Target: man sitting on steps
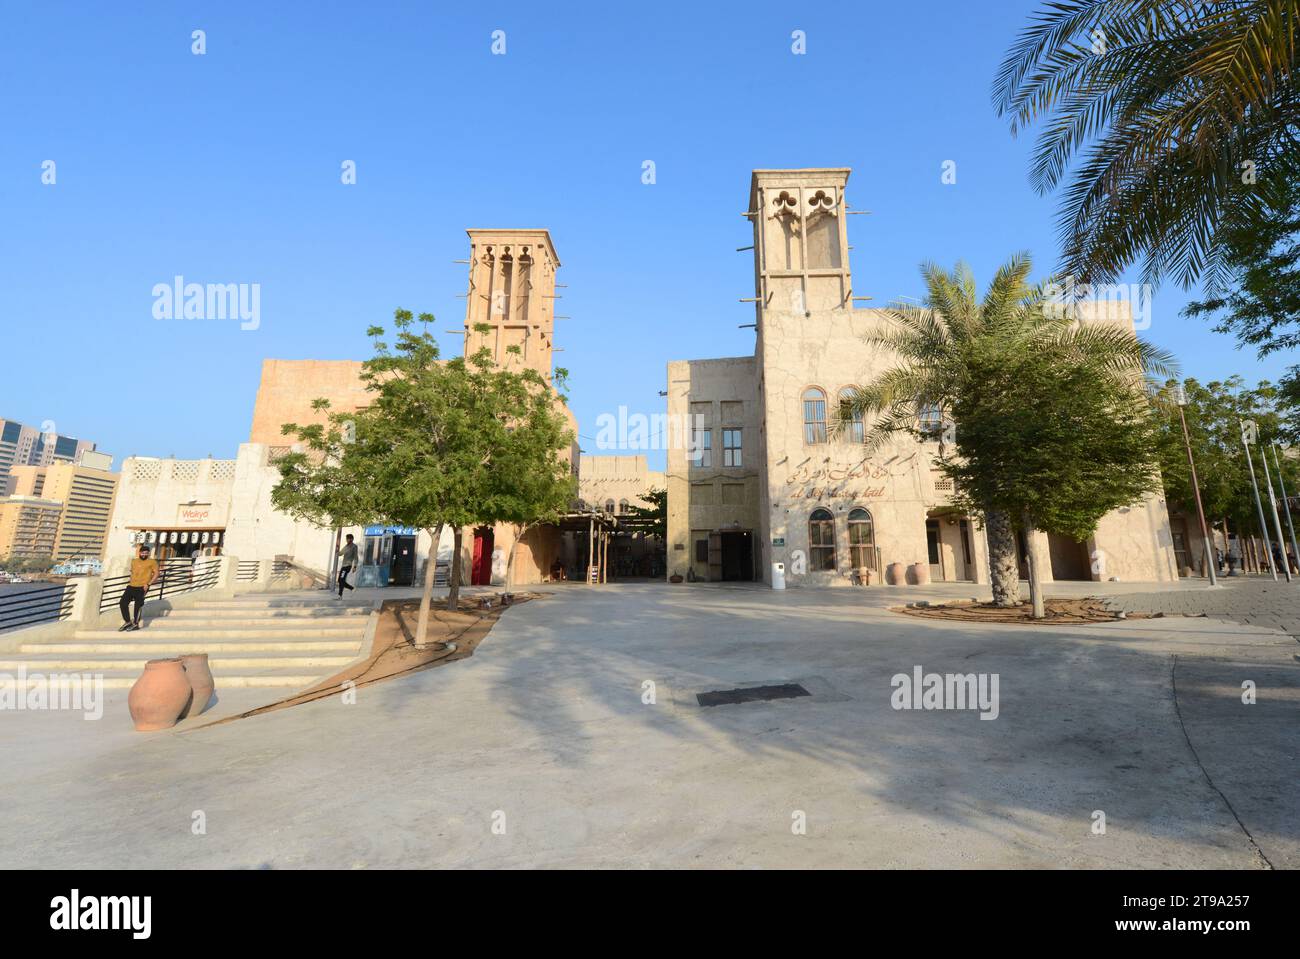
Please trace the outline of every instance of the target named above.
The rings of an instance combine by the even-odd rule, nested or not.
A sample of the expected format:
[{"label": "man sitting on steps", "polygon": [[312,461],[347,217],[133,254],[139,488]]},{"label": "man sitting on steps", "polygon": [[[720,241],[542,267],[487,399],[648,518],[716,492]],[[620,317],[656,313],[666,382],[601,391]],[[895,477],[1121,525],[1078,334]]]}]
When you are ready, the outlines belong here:
[{"label": "man sitting on steps", "polygon": [[[138,550],[138,556],[131,561],[129,585],[125,588],[118,606],[125,624],[118,631],[138,630],[146,595],[159,573],[158,563],[150,557],[149,546],[141,545]],[[130,606],[134,602],[134,616],[130,615]]]}]

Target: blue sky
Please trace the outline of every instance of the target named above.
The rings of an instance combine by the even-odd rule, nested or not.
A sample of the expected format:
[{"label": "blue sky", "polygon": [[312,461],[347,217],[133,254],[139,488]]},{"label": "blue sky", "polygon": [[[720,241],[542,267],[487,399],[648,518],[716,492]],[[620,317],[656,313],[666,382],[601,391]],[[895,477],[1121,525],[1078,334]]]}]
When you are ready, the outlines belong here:
[{"label": "blue sky", "polygon": [[[921,296],[918,263],[969,261],[982,284],[1014,250],[1030,250],[1041,275],[1056,262],[1055,198],[1035,195],[1026,177],[1031,139],[1014,140],[989,103],[996,65],[1037,4],[1024,0],[987,2],[618,4],[252,3],[44,3],[4,5],[0,24],[0,292],[6,314],[0,415],[92,440],[115,455],[231,456],[247,436],[263,358],[365,358],[367,325],[387,322],[396,307],[435,312],[444,352],[459,352],[460,338],[441,333],[463,322],[467,227],[548,227],[563,261],[558,338],[587,452],[602,411],[661,411],[667,360],[751,354],[752,276],[745,206],[751,168],[850,166],[849,202],[874,214],[850,220],[855,291],[881,305],[898,296]],[[1178,314],[1188,295],[1169,285],[1156,294],[1149,339],[1177,353],[1187,376],[1275,378],[1294,360],[1237,351],[1232,340]],[[179,274],[199,283],[260,283],[261,326],[244,332],[235,321],[155,321],[151,289]],[[344,160],[356,162],[357,185],[339,183]],[[957,184],[940,183],[944,160],[957,162]],[[491,54],[492,31],[505,30],[506,55]],[[794,29],[807,33],[807,54],[790,52]],[[194,29],[206,31],[206,55],[190,52]],[[56,161],[56,185],[40,182],[45,160]],[[640,182],[646,159],[656,162],[657,183]]]}]

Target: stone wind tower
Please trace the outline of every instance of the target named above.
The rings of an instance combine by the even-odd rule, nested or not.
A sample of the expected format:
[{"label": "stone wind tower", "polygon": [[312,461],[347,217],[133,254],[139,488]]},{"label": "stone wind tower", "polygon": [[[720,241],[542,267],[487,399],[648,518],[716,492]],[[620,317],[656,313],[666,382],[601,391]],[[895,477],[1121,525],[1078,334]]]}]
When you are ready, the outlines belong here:
[{"label": "stone wind tower", "polygon": [[[549,380],[551,376],[554,335],[556,272],[560,264],[548,231],[544,229],[505,230],[501,229],[469,229],[471,248],[465,326],[465,352],[467,357],[486,345],[499,365],[509,368],[533,368]],[[480,334],[473,328],[481,323],[492,327],[487,334]]]},{"label": "stone wind tower", "polygon": [[796,170],[755,170],[752,177],[749,213],[754,231],[756,301],[760,336],[765,311],[806,316],[815,312],[852,309],[853,295],[848,253],[844,191],[850,171],[844,168]]}]

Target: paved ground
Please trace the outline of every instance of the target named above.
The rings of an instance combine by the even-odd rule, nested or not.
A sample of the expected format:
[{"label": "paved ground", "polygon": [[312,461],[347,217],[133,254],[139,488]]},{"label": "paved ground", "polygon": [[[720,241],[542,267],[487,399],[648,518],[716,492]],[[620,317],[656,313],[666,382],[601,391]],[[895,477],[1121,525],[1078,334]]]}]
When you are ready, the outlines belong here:
[{"label": "paved ground", "polygon": [[1270,578],[1252,577],[1248,579],[1222,579],[1219,587],[1177,591],[1125,593],[1112,597],[1109,606],[1126,610],[1161,611],[1171,615],[1197,616],[1206,615],[1240,624],[1279,630],[1300,639],[1300,583],[1273,582]]},{"label": "paved ground", "polygon": [[[909,598],[978,595],[978,588],[791,590],[649,585],[555,586],[550,597],[510,611],[470,660],[361,690],[354,705],[333,699],[204,730],[134,735],[120,697],[99,723],[68,713],[0,713],[0,746],[6,754],[0,860],[10,867],[736,866],[1027,867],[1294,867],[1300,864],[1300,665],[1296,640],[1276,631],[1206,619],[1171,618],[1069,628],[969,626],[899,616],[883,608]],[[998,674],[999,716],[983,722],[974,711],[893,710],[891,676],[923,671]],[[801,682],[813,696],[701,709],[693,693],[746,683]],[[1063,584],[1052,592],[1124,594],[1121,584]],[[1257,683],[1258,703],[1241,704],[1242,681]],[[646,681],[655,683],[656,704],[642,703]],[[1093,833],[1096,811],[1105,812],[1106,833]],[[1203,592],[1158,593],[1161,603]],[[1221,591],[1225,604],[1237,603],[1236,584]]]}]

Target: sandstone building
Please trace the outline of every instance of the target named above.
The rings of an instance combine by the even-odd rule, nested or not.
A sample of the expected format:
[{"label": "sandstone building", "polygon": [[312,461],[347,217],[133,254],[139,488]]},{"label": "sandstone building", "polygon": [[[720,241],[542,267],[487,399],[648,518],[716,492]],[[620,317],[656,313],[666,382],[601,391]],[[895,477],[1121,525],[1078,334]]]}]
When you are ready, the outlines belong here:
[{"label": "sandstone building", "polygon": [[[782,563],[791,584],[838,585],[880,580],[888,566],[917,567],[934,581],[988,582],[988,552],[983,530],[975,520],[952,511],[950,483],[935,467],[939,444],[900,436],[870,455],[861,446],[864,424],[849,424],[839,437],[830,430],[842,392],[872,379],[892,365],[890,357],[867,348],[862,339],[881,311],[853,307],[863,297],[850,269],[845,192],[849,169],[754,170],[746,214],[753,225],[756,338],[753,356],[675,361],[667,365],[668,420],[682,423],[688,415],[699,428],[692,448],[669,447],[667,475],[669,495],[668,573],[708,580],[772,580],[772,563]],[[1163,499],[1153,495],[1143,504],[1105,516],[1087,544],[1037,533],[1039,555],[1051,558],[1045,579],[1118,579],[1128,581],[1164,581],[1176,578],[1168,517]]]},{"label": "sandstone building", "polygon": [[[361,379],[362,361],[266,359],[263,365],[248,441],[233,460],[162,460],[145,457],[127,458],[110,537],[110,557],[125,558],[136,542],[154,543],[163,559],[226,552],[244,560],[292,557],[301,567],[326,571],[335,552],[336,533],[279,513],[271,504],[271,492],[280,478],[275,462],[292,448],[295,438],[282,434],[282,425],[324,423],[327,414],[311,409],[314,399],[327,398],[334,412],[354,411],[370,401]],[[532,368],[551,380],[556,276],[560,263],[548,230],[470,229],[469,285],[464,330],[466,356],[486,346],[499,366]],[[462,581],[480,585],[505,583],[507,560],[513,550],[515,583],[540,583],[559,565],[576,569],[586,565],[586,542],[601,523],[582,520],[567,531],[555,526],[532,527],[518,543],[512,526],[481,527],[463,531]],[[361,552],[361,585],[412,585],[420,581],[430,556],[439,567],[448,568],[453,547],[453,531],[445,528],[436,547],[427,531],[375,524],[351,529]],[[577,422],[567,405],[560,405],[575,439],[568,458],[578,471]]]}]

